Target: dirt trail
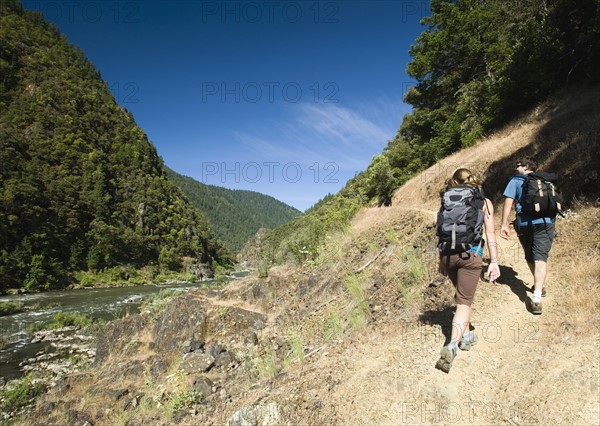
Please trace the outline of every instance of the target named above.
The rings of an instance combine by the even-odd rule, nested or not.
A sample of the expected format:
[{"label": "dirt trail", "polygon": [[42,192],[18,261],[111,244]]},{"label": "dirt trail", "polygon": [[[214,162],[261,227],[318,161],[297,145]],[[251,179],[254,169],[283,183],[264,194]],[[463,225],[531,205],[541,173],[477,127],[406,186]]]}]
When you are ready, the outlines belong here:
[{"label": "dirt trail", "polygon": [[[598,398],[600,362],[600,343],[598,339],[581,336],[597,336],[597,332],[577,334],[567,319],[561,296],[562,284],[554,273],[551,253],[547,286],[548,296],[542,299],[543,315],[535,316],[527,311],[525,303],[529,298],[532,279],[514,230],[509,241],[498,238],[502,277],[495,283],[480,281],[473,306],[472,320],[480,340],[471,352],[459,351],[449,375],[433,368],[449,332],[453,309],[422,311],[421,321],[392,319],[381,325],[370,326],[323,366],[335,375],[337,370],[338,384],[331,394],[331,403],[345,424],[394,424],[435,424],[490,425],[553,424],[600,425],[600,402]],[[511,167],[516,156],[527,154],[541,133],[546,144],[554,137],[562,144],[566,141],[566,125],[585,128],[585,123],[577,119],[581,114],[575,109],[551,107],[552,116],[541,109],[522,122],[484,140],[475,146],[451,155],[407,182],[394,194],[393,207],[382,209],[363,209],[352,219],[352,230],[358,234],[393,228],[402,208],[413,208],[427,217],[439,206],[438,198],[431,196],[443,188],[445,179],[458,167],[467,166],[488,183],[490,194],[499,193],[504,179],[497,171]],[[541,131],[553,120],[554,132]],[[438,291],[448,290],[451,285],[446,281]],[[561,167],[577,161],[562,161]],[[566,176],[570,170],[565,167],[562,171]],[[495,224],[499,227],[497,211]],[[594,110],[587,105],[585,111]],[[582,96],[581,105],[587,102]]]},{"label": "dirt trail", "polygon": [[345,408],[342,417],[345,424],[468,424],[475,425],[494,424],[598,424],[600,416],[594,394],[598,379],[592,371],[597,370],[597,345],[592,340],[586,345],[570,346],[566,340],[557,346],[556,325],[561,321],[559,308],[559,283],[553,282],[550,274],[547,284],[548,296],[543,299],[544,314],[535,316],[527,311],[525,302],[530,296],[531,274],[523,258],[520,246],[513,231],[510,240],[498,239],[502,277],[495,283],[480,281],[471,318],[480,340],[472,351],[459,351],[449,375],[437,370],[434,366],[447,336],[453,312],[451,308],[441,312],[423,312],[421,323],[402,321],[368,330],[337,359],[332,360],[332,371],[343,367],[338,379],[339,384],[332,396],[334,406]]},{"label": "dirt trail", "polygon": [[[293,418],[291,424],[398,425],[412,424],[509,425],[600,425],[600,362],[597,323],[572,325],[562,299],[563,285],[554,273],[551,253],[547,283],[548,296],[542,300],[544,314],[535,316],[528,312],[525,303],[529,299],[532,279],[514,231],[510,240],[498,239],[502,277],[495,283],[480,282],[473,307],[472,320],[480,340],[471,352],[460,350],[448,375],[434,368],[450,330],[453,308],[428,308],[417,319],[390,300],[379,301],[384,312],[361,330],[330,345],[318,354],[291,367],[274,387],[259,392],[252,401],[277,401],[305,418]],[[394,193],[392,207],[361,209],[351,221],[352,238],[386,244],[385,231],[394,230],[400,236],[405,229],[433,223],[439,202],[435,194],[442,190],[445,181],[457,167],[468,167],[484,182],[488,193],[499,195],[517,156],[553,152],[542,166],[560,170],[564,176],[587,175],[588,148],[578,144],[581,129],[591,129],[590,134],[596,134],[598,92],[542,105],[527,117],[471,147],[451,155],[408,181]],[[385,253],[368,267],[385,277],[394,276],[394,265],[384,264]],[[450,282],[429,289],[445,300],[452,291]],[[568,178],[564,182],[578,184],[580,178]],[[407,216],[408,208],[416,213]]]},{"label": "dirt trail", "polygon": [[[599,360],[598,340],[581,341],[576,338],[562,318],[560,299],[560,283],[553,279],[551,258],[547,283],[548,296],[543,299],[543,314],[536,316],[528,312],[525,303],[529,298],[532,279],[514,230],[509,241],[497,237],[501,277],[496,283],[480,281],[473,306],[472,322],[479,337],[478,344],[470,351],[459,351],[449,375],[434,368],[441,349],[449,335],[453,307],[421,311],[418,320],[401,312],[387,316],[380,322],[373,323],[349,337],[327,346],[317,354],[290,368],[276,387],[261,391],[262,396],[251,400],[275,400],[295,407],[296,413],[313,412],[315,416],[292,419],[302,424],[383,425],[455,424],[460,425],[499,425],[563,424],[600,425],[600,403],[597,399]],[[427,220],[436,220],[432,204],[416,207],[396,206],[384,209],[364,209],[353,219],[352,228],[359,235],[396,226],[401,213],[409,209],[417,211]],[[432,290],[439,293],[454,294],[448,280]],[[304,401],[304,411],[298,409],[298,401]],[[257,310],[245,303],[244,308]]]}]

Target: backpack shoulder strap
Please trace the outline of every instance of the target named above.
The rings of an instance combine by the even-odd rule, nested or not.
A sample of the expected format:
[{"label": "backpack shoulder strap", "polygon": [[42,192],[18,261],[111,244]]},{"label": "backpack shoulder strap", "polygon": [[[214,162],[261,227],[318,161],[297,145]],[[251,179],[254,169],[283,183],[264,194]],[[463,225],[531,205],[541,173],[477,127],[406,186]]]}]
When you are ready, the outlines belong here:
[{"label": "backpack shoulder strap", "polygon": [[491,216],[491,212],[487,201],[488,201],[484,196],[484,206],[487,211],[487,214]]}]

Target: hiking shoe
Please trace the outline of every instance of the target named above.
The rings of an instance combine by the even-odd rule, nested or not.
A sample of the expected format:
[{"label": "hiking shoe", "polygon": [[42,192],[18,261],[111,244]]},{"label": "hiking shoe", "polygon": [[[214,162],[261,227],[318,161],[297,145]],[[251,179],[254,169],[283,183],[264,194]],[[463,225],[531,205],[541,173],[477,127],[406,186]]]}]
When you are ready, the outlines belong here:
[{"label": "hiking shoe", "polygon": [[468,351],[472,349],[473,346],[477,343],[478,339],[478,338],[474,330],[471,330],[462,337],[458,345],[459,348],[464,351]]},{"label": "hiking shoe", "polygon": [[453,359],[455,358],[457,351],[457,346],[449,344],[443,347],[440,354],[440,358],[434,367],[448,374],[452,365]]},{"label": "hiking shoe", "polygon": [[[542,297],[546,297],[546,288],[545,285],[542,289]],[[533,284],[530,289],[532,293],[533,293],[535,289],[535,285]]]},{"label": "hiking shoe", "polygon": [[529,302],[529,306],[530,310],[534,315],[538,315],[542,314],[542,306],[541,302],[535,302],[531,300]]}]

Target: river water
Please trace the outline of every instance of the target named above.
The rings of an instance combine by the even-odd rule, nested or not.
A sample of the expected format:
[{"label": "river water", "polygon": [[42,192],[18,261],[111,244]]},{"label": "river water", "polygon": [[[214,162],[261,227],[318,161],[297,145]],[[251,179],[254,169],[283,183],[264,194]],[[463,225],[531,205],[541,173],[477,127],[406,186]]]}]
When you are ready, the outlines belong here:
[{"label": "river water", "polygon": [[[28,331],[33,325],[51,322],[54,315],[59,311],[68,312],[75,312],[87,315],[95,319],[100,319],[109,321],[139,312],[139,306],[145,298],[164,289],[178,289],[186,291],[208,286],[216,286],[224,284],[230,279],[213,280],[199,283],[189,283],[162,285],[147,285],[130,287],[96,288],[5,296],[0,297],[0,303],[7,301],[22,302],[25,306],[33,308],[17,314],[0,317],[0,342],[4,343],[0,348],[0,376],[9,379],[20,377],[23,373],[19,368],[19,363],[34,356],[45,347],[46,343],[32,343]],[[240,272],[236,277],[244,276]]]}]

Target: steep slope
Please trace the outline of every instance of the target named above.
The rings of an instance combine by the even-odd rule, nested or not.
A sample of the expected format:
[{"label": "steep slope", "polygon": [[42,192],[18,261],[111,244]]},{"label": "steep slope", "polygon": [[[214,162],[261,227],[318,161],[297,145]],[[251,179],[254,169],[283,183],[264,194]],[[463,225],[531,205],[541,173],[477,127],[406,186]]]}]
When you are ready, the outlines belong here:
[{"label": "steep slope", "polygon": [[167,167],[167,177],[183,190],[193,205],[199,209],[208,219],[212,225],[218,239],[233,253],[239,252],[247,241],[251,239],[260,228],[271,229],[288,222],[300,215],[300,211],[269,196],[254,191],[234,190],[204,184],[186,176],[181,175]]},{"label": "steep slope", "polygon": [[429,9],[422,19],[423,31],[410,47],[411,60],[407,65],[406,72],[416,83],[405,92],[404,101],[412,106],[412,110],[404,116],[395,137],[389,141],[383,153],[374,157],[368,168],[349,181],[341,191],[320,203],[286,227],[269,234],[264,240],[263,259],[277,263],[314,257],[322,247],[320,236],[345,227],[359,208],[374,204],[389,205],[394,191],[417,174],[460,149],[471,146],[562,89],[571,89],[583,85],[597,85],[600,81],[600,2],[593,0],[547,2],[543,0],[523,2],[511,0],[437,0],[429,2]]},{"label": "steep slope", "polygon": [[[353,219],[350,230],[331,235],[317,262],[271,268],[268,278],[249,277],[219,289],[197,291],[177,300],[159,317],[134,316],[112,325],[101,339],[96,367],[65,380],[38,402],[37,408],[21,419],[23,424],[59,424],[65,418],[89,423],[168,424],[345,424],[466,424],[479,425],[564,424],[595,425],[600,417],[600,293],[597,284],[600,274],[600,206],[597,200],[599,180],[593,154],[598,152],[599,88],[556,97],[503,131],[436,164],[397,190],[392,207],[362,209]],[[449,375],[433,368],[448,334],[453,310],[451,285],[438,276],[433,223],[444,179],[458,166],[468,166],[485,176],[484,185],[498,209],[502,184],[509,178],[514,159],[524,153],[539,158],[544,168],[558,171],[563,177],[566,196],[577,194],[565,219],[558,220],[558,235],[551,255],[548,291],[542,316],[529,315],[524,305],[532,281],[516,240],[500,241],[501,278],[495,283],[481,282],[476,296],[473,321],[481,339],[471,352],[460,352]],[[132,395],[122,403],[116,395]]]},{"label": "steep slope", "polygon": [[166,178],[161,159],[130,113],[116,103],[106,84],[92,64],[38,13],[24,11],[18,1],[3,0],[0,9],[0,140],[0,273],[0,289],[25,286],[29,289],[61,288],[68,282],[70,273],[79,270],[97,270],[127,264],[139,267],[153,263],[165,269],[180,269],[182,256],[189,256],[210,267],[228,261],[225,250],[215,241],[207,221],[189,202],[182,192]]}]

